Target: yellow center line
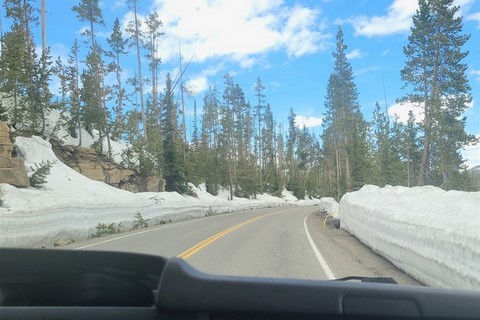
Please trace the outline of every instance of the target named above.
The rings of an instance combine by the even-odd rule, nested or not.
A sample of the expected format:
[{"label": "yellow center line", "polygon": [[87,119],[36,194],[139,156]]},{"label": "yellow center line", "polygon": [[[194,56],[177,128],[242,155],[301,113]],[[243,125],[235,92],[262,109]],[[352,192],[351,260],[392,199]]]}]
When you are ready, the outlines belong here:
[{"label": "yellow center line", "polygon": [[273,212],[256,217],[245,221],[233,226],[214,235],[200,242],[188,249],[179,254],[177,257],[181,258],[185,260],[215,241],[237,229],[241,228],[241,227],[246,225],[259,219],[275,213]]}]

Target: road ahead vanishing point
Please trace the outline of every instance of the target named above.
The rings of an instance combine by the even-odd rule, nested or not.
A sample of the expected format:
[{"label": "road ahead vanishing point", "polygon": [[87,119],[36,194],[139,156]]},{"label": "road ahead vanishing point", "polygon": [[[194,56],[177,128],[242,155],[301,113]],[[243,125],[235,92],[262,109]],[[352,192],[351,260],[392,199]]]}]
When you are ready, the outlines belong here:
[{"label": "road ahead vanishing point", "polygon": [[171,257],[177,256],[184,259],[195,267],[202,271],[215,274],[263,277],[273,277],[307,279],[330,279],[351,276],[384,276],[393,277],[398,283],[408,285],[420,285],[412,279],[343,230],[334,230],[323,227],[318,207],[279,207],[238,212],[173,223],[121,234],[88,240],[68,247],[80,250],[103,250],[136,252]]}]

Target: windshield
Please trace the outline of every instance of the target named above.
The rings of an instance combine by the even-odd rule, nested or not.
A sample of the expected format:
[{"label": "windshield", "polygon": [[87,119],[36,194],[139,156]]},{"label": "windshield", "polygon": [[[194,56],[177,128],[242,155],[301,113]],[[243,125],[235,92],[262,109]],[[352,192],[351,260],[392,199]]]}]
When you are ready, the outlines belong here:
[{"label": "windshield", "polygon": [[1,5],[0,98],[0,247],[125,251],[180,258],[207,273],[242,276],[330,280],[354,276],[408,285],[480,290],[480,114],[479,110],[480,74],[480,2],[475,0],[369,0],[313,1],[249,0],[242,1],[118,0],[3,0]]}]

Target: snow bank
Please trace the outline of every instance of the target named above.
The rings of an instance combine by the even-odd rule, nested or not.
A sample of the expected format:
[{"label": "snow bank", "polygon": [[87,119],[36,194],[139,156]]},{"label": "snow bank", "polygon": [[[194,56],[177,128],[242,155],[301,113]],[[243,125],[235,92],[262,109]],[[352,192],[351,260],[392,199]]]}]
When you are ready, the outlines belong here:
[{"label": "snow bank", "polygon": [[480,192],[445,191],[431,186],[409,188],[388,186],[384,188],[369,185],[356,192],[346,194],[340,201],[341,226],[355,236],[368,246],[419,281],[429,286],[480,290]]},{"label": "snow bank", "polygon": [[279,198],[268,195],[259,195],[257,200],[236,198],[232,201],[227,200],[228,191],[222,190],[217,198],[206,192],[205,185],[194,189],[199,198],[183,196],[177,193],[166,192],[158,193],[133,193],[115,188],[101,182],[93,181],[70,168],[57,159],[51,148],[50,143],[34,135],[32,138],[16,137],[16,144],[24,158],[28,169],[43,160],[55,161],[43,190],[30,189],[19,189],[6,184],[0,184],[0,246],[13,247],[26,247],[51,246],[56,240],[65,239],[82,240],[94,233],[98,223],[120,223],[124,229],[131,229],[135,214],[140,213],[144,219],[151,219],[152,224],[185,219],[196,218],[211,214],[284,205],[312,205],[318,203],[318,200],[303,200],[299,201],[288,192],[284,192],[285,198]]},{"label": "snow bank", "polygon": [[339,205],[337,201],[333,198],[329,197],[325,197],[320,199],[319,203],[319,207],[324,210],[334,218],[338,218],[339,209]]}]

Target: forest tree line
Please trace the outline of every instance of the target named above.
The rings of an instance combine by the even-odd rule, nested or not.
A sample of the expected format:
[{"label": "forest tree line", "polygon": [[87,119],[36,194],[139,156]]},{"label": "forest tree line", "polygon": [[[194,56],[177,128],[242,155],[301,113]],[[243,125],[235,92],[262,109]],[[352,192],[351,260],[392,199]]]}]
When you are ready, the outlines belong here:
[{"label": "forest tree line", "polygon": [[[411,111],[407,124],[389,116],[377,102],[371,122],[366,120],[360,106],[352,68],[347,58],[342,28],[338,28],[333,66],[327,85],[321,136],[305,127],[299,128],[295,122],[296,113],[290,109],[286,128],[276,121],[266,95],[266,89],[259,76],[254,85],[255,98],[250,101],[231,75],[225,74],[223,88],[210,87],[194,106],[191,135],[187,138],[184,104],[185,87],[180,74],[159,79],[160,60],[157,49],[164,35],[161,19],[155,11],[142,20],[137,17],[138,0],[127,0],[135,17],[123,31],[118,18],[113,21],[111,32],[105,43],[100,43],[94,33],[98,26],[106,26],[98,0],[80,0],[72,9],[78,20],[88,24],[80,40],[74,39],[67,61],[53,58],[44,43],[39,55],[31,30],[39,27],[40,13],[36,0],[3,0],[4,15],[10,22],[10,29],[1,35],[0,76],[0,92],[14,100],[11,108],[0,105],[0,118],[19,131],[42,135],[45,130],[45,120],[51,110],[56,109],[65,113],[64,121],[71,135],[82,141],[81,126],[97,137],[94,146],[104,157],[112,158],[111,140],[127,141],[130,146],[122,155],[124,166],[138,169],[144,176],[157,175],[165,179],[167,191],[190,192],[187,182],[196,184],[205,183],[209,192],[216,195],[220,187],[228,187],[232,197],[252,197],[265,192],[280,196],[284,186],[299,198],[329,196],[339,199],[346,192],[360,189],[364,184],[413,186],[434,185],[445,189],[474,190],[474,186],[467,172],[460,151],[463,145],[476,141],[474,136],[466,132],[464,113],[472,99],[466,74],[467,66],[461,61],[469,53],[461,50],[470,36],[462,33],[462,17],[456,17],[457,7],[453,6],[452,0],[420,0],[407,45],[402,49],[407,60],[401,72],[406,94],[397,101],[419,104],[424,107],[424,118],[416,119]],[[135,76],[123,80],[122,67],[128,53],[133,50],[136,54],[137,66]],[[55,76],[60,82],[60,93],[51,93],[49,84]],[[114,74],[116,80],[113,85],[106,85],[105,77]],[[88,50],[85,56],[80,56],[81,48]]]}]

